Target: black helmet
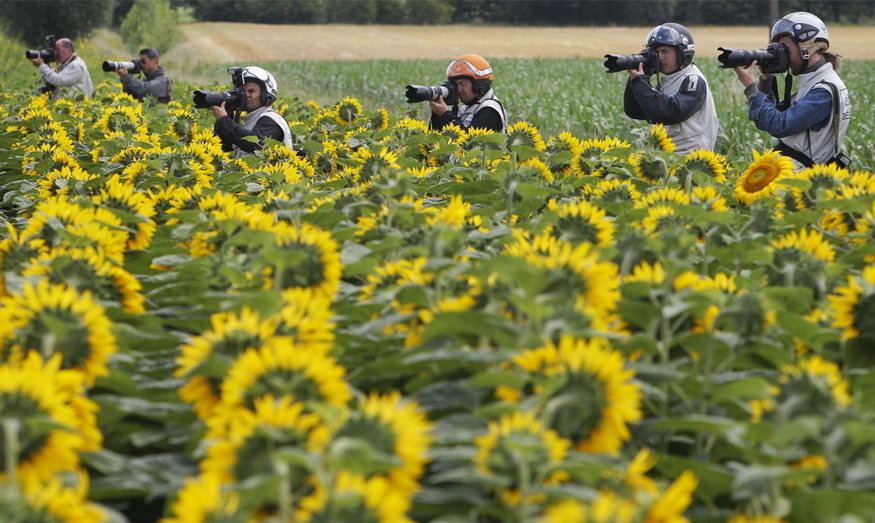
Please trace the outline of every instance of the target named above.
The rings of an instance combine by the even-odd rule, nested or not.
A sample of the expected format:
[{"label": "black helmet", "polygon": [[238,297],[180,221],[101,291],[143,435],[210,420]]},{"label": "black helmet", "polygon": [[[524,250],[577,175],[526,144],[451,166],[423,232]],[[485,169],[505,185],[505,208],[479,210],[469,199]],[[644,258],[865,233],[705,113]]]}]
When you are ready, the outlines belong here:
[{"label": "black helmet", "polygon": [[691,63],[695,52],[695,45],[691,33],[682,25],[674,23],[666,23],[652,29],[647,38],[646,47],[653,48],[663,45],[675,47],[678,54],[678,59],[680,67],[685,67]]}]

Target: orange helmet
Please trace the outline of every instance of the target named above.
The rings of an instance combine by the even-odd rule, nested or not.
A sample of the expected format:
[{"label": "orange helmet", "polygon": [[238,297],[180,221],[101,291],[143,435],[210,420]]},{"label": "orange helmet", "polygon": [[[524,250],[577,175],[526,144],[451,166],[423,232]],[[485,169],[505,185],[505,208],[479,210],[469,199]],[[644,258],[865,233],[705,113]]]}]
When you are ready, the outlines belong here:
[{"label": "orange helmet", "polygon": [[490,89],[493,78],[493,70],[489,63],[481,56],[474,54],[464,54],[451,61],[447,68],[446,74],[448,79],[452,80],[464,78],[470,79],[474,85],[474,92],[481,95],[485,93]]}]

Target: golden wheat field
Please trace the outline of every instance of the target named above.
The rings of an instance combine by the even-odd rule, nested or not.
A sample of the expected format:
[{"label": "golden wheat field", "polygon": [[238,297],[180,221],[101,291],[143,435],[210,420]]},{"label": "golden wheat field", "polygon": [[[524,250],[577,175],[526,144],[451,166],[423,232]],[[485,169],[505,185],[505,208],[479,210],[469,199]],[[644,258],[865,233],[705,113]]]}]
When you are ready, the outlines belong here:
[{"label": "golden wheat field", "polygon": [[[621,53],[639,51],[649,27],[481,27],[460,25],[442,26],[334,25],[273,25],[238,23],[196,23],[183,26],[186,42],[175,53],[195,53],[211,63],[246,60],[405,59],[441,59],[472,51],[493,58],[577,57],[602,57],[606,52]],[[760,48],[767,42],[767,27],[741,27],[703,26],[690,28],[696,40],[697,55],[717,57],[717,46],[749,48]],[[874,30],[870,27],[830,27],[832,48],[849,59],[875,59],[875,49],[869,43]]]}]

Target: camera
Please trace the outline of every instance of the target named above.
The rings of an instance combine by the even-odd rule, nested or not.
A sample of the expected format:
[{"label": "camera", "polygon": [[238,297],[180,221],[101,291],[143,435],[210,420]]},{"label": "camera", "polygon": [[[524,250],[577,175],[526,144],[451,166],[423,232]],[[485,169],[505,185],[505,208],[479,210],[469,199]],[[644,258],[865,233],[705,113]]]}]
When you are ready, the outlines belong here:
[{"label": "camera", "polygon": [[754,50],[748,50],[718,47],[718,49],[722,53],[717,57],[721,68],[747,67],[755,60],[761,68],[763,73],[771,74],[780,73],[787,71],[789,67],[789,57],[787,48],[781,42],[774,42],[769,44],[766,49]]},{"label": "camera", "polygon": [[448,105],[453,105],[457,103],[458,99],[458,93],[455,85],[452,81],[448,80],[436,86],[407,85],[405,94],[407,98],[407,103],[413,103],[431,100],[436,100],[442,96],[444,100]]},{"label": "camera", "polygon": [[26,50],[25,55],[27,59],[34,59],[38,57],[42,59],[46,64],[57,60],[55,47],[56,39],[55,35],[47,35],[45,38],[46,48],[41,50]]},{"label": "camera", "polygon": [[193,91],[193,101],[196,108],[207,108],[220,105],[224,102],[228,111],[237,111],[245,109],[246,105],[246,96],[244,88],[243,73],[243,68],[237,67],[232,67],[227,70],[232,78],[233,89],[222,92],[213,92],[197,90]]},{"label": "camera", "polygon": [[640,53],[627,56],[612,54],[606,54],[604,65],[609,73],[625,71],[631,69],[637,69],[639,64],[643,64],[644,73],[648,75],[652,75],[659,71],[658,54],[652,48],[645,48]]},{"label": "camera", "polygon": [[103,61],[102,67],[104,72],[109,72],[116,71],[120,69],[126,69],[129,73],[136,74],[140,72],[140,68],[141,62],[139,58],[134,58],[129,61],[120,62],[114,61]]}]

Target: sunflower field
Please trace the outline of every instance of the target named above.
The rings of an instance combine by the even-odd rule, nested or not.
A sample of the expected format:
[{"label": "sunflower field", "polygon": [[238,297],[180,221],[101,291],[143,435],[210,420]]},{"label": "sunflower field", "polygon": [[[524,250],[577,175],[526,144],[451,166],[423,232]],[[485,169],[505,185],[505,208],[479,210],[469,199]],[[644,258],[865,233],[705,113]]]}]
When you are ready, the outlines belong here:
[{"label": "sunflower field", "polygon": [[273,142],[253,156],[235,159],[222,151],[209,114],[186,103],[141,104],[121,93],[116,83],[100,82],[93,97],[56,100],[11,90],[0,93],[0,214],[0,513],[7,522],[341,522],[462,521],[613,522],[863,522],[875,519],[875,194],[875,173],[819,166],[795,172],[789,160],[763,148],[736,162],[706,150],[679,155],[659,125],[628,140],[614,135],[545,134],[526,121],[514,121],[507,135],[455,128],[432,132],[422,121],[385,109],[365,110],[355,97],[324,105],[283,97],[277,108],[291,123],[297,150]]}]

